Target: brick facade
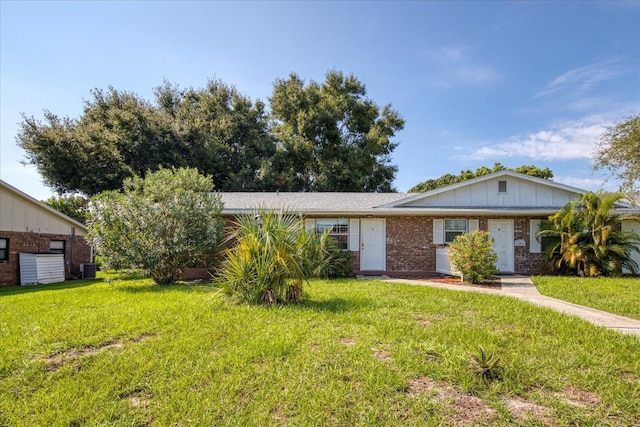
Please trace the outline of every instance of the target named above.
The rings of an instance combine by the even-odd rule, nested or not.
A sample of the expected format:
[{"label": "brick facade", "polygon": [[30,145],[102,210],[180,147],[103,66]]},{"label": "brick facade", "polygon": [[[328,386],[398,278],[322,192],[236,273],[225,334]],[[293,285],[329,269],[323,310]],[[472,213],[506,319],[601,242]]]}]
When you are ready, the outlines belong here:
[{"label": "brick facade", "polygon": [[[385,218],[386,236],[386,270],[374,274],[384,273],[393,276],[405,276],[428,277],[437,276],[436,269],[436,249],[447,245],[433,244],[433,221],[436,217],[418,216],[390,216]],[[514,222],[514,240],[520,240],[525,242],[524,246],[514,246],[514,273],[531,275],[544,272],[544,253],[530,253],[530,217],[515,217]],[[489,219],[509,219],[502,216],[488,217],[468,216],[470,217],[455,216],[460,219],[479,219],[479,229],[487,231]],[[359,247],[351,252],[351,261],[353,269],[356,274],[362,273],[360,269],[360,256]],[[339,216],[308,216],[313,219],[328,218],[364,219],[360,217]]]},{"label": "brick facade", "polygon": [[388,217],[386,221],[386,263],[387,271],[401,273],[434,273],[436,269],[436,247],[433,243],[433,235],[432,218],[426,217]]},{"label": "brick facade", "polygon": [[[0,238],[9,238],[9,259],[4,261],[0,261],[0,286],[4,286],[19,285],[20,281],[19,274],[19,252],[48,252],[51,240],[65,240],[65,274],[67,278],[78,277],[79,273],[80,264],[90,262],[91,251],[90,246],[82,236],[75,236],[73,246],[71,243],[71,236],[65,235],[48,234],[33,232],[14,232],[0,231]],[[71,260],[71,253],[73,247],[73,260]]]},{"label": "brick facade", "polygon": [[[436,276],[436,248],[446,246],[433,243],[433,217],[425,217],[421,216],[409,217],[386,217],[386,274],[405,276]],[[514,219],[514,240],[520,240],[525,242],[524,246],[514,246],[514,273],[531,275],[545,272],[544,253],[530,253],[530,218],[519,217]],[[505,219],[505,217],[481,217],[474,216],[470,217],[455,217],[462,219],[479,219],[479,229],[487,231],[489,219]],[[359,252],[352,252],[352,263],[355,271],[359,271]]]}]

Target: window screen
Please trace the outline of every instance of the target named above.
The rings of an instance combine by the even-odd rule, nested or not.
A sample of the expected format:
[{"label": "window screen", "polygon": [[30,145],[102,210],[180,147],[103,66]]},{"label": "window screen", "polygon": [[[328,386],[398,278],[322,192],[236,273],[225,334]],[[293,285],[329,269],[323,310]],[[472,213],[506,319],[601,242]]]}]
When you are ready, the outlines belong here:
[{"label": "window screen", "polygon": [[9,239],[7,238],[0,238],[0,260],[6,260],[8,259],[9,251]]},{"label": "window screen", "polygon": [[324,233],[327,229],[330,237],[332,237],[337,244],[338,248],[342,250],[348,250],[349,227],[349,223],[348,219],[317,219],[315,228],[317,233]]},{"label": "window screen", "polygon": [[456,236],[467,232],[467,220],[463,219],[445,219],[444,223],[445,243],[450,243],[454,240]]}]

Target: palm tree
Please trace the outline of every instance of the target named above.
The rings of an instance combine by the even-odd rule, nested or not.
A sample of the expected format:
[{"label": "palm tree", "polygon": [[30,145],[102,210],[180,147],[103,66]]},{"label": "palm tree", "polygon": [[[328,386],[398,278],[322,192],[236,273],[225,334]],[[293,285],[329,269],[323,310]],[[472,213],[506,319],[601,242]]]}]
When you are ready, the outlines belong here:
[{"label": "palm tree", "polygon": [[270,305],[281,302],[294,302],[302,300],[302,283],[310,277],[321,275],[323,271],[332,267],[340,253],[327,232],[318,235],[313,231],[305,230],[298,216],[290,212],[266,210],[262,209],[252,214],[242,215],[238,217],[234,226],[235,231],[229,236],[228,243],[233,246],[226,252],[226,258],[217,279],[220,286],[232,299],[240,302],[261,303]]},{"label": "palm tree", "polygon": [[541,231],[539,235],[557,238],[557,243],[548,249],[547,254],[555,270],[562,273],[575,274],[586,277],[619,275],[623,267],[634,273],[638,271],[638,265],[631,257],[632,251],[640,252],[640,235],[620,229],[622,218],[615,213],[615,206],[623,197],[623,193],[612,193],[608,194],[587,192],[580,199],[565,204],[560,211],[549,217],[550,227]]}]

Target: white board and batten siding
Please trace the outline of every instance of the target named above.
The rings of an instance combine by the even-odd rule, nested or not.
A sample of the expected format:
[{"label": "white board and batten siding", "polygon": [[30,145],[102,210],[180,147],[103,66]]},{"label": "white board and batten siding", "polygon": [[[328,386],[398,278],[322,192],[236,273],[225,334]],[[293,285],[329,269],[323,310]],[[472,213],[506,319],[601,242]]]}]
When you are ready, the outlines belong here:
[{"label": "white board and batten siding", "polygon": [[[413,200],[403,206],[430,207],[440,207],[444,206],[451,207],[498,207],[502,206],[515,207],[558,207],[569,201],[574,200],[576,193],[562,188],[557,188],[544,183],[533,182],[508,176],[501,176],[466,185],[461,185],[456,188],[443,189],[442,192],[432,192],[424,197]],[[499,191],[501,181],[506,183],[505,191]]]},{"label": "white board and batten siding", "polygon": [[36,284],[45,284],[62,282],[65,280],[64,265],[64,256],[61,254],[47,254],[25,253],[20,253],[19,256],[20,281],[21,285]]},{"label": "white board and batten siding", "polygon": [[15,232],[28,232],[35,231],[40,233],[64,235],[70,235],[73,227],[76,236],[84,236],[86,231],[83,225],[78,223],[40,202],[4,183],[0,187],[0,230]]}]

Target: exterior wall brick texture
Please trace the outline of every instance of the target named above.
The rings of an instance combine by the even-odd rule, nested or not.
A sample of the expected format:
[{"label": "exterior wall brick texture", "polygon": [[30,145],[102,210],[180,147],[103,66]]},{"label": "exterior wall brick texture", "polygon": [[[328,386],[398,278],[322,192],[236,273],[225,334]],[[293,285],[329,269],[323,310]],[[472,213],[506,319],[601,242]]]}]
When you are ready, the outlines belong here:
[{"label": "exterior wall brick texture", "polygon": [[50,241],[55,240],[65,240],[65,274],[67,278],[76,277],[79,275],[80,264],[90,262],[91,251],[90,246],[83,236],[76,236],[74,239],[73,252],[73,260],[70,259],[71,255],[71,236],[67,235],[43,234],[32,232],[14,232],[0,231],[0,238],[9,238],[9,259],[5,261],[0,261],[0,286],[4,286],[19,285],[20,281],[19,274],[19,252],[48,252],[50,247]]}]

